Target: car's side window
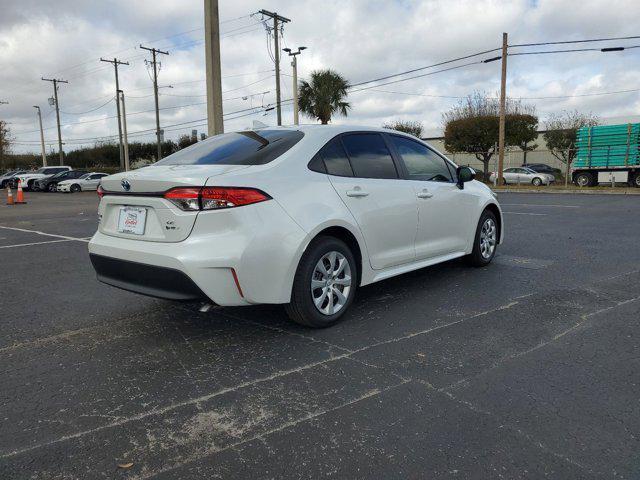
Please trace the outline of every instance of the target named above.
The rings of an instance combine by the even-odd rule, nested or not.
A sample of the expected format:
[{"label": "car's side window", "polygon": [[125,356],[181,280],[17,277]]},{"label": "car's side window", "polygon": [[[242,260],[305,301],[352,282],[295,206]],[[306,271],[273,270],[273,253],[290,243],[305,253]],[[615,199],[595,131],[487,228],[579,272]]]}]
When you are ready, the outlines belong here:
[{"label": "car's side window", "polygon": [[324,161],[327,173],[331,175],[342,176],[354,176],[353,170],[342,145],[339,138],[336,138],[323,147],[320,153]]},{"label": "car's side window", "polygon": [[391,139],[403,161],[410,179],[445,182],[452,182],[453,178],[445,160],[430,149],[424,145],[408,138],[395,135],[390,135]]},{"label": "car's side window", "polygon": [[353,172],[349,160],[346,155],[339,138],[336,137],[327,143],[312,159],[308,164],[308,168],[314,171],[331,175],[353,177]]},{"label": "car's side window", "polygon": [[355,177],[366,178],[393,179],[398,179],[398,174],[392,156],[382,136],[377,133],[356,133],[342,136],[342,141],[351,164]]}]

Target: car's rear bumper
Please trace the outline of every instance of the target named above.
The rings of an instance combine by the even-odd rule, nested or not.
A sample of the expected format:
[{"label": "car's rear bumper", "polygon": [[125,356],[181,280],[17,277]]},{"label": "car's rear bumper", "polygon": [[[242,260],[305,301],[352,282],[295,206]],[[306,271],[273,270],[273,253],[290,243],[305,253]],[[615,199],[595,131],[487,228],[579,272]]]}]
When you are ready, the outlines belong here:
[{"label": "car's rear bumper", "polygon": [[94,254],[90,254],[90,258],[97,275],[99,281],[126,290],[149,296],[180,301],[188,301],[203,300],[208,298],[193,281],[185,274],[178,270],[108,257]]},{"label": "car's rear bumper", "polygon": [[[111,258],[116,262],[123,261],[158,268],[158,276],[165,276],[167,270],[181,273],[215,304],[223,306],[236,306],[265,303],[277,304],[290,302],[291,287],[299,259],[305,246],[306,234],[281,208],[276,202],[262,202],[258,204],[238,208],[237,211],[225,210],[200,213],[189,236],[184,240],[176,242],[164,242],[122,237],[97,231],[89,243],[89,254]],[[175,299],[171,289],[164,281],[157,285],[153,276],[125,272],[105,273],[96,268],[99,280],[114,285],[113,279],[121,283],[114,286],[137,292],[164,298]],[[152,293],[145,291],[146,286],[151,287]]]}]

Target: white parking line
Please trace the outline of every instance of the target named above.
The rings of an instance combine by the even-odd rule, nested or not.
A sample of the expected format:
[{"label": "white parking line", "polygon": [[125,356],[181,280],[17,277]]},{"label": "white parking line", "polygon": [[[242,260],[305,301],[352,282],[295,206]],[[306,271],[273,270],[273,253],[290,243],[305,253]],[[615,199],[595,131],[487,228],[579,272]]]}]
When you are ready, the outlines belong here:
[{"label": "white parking line", "polygon": [[516,206],[547,207],[568,208],[582,208],[579,206],[569,205],[547,204],[514,204],[500,203],[501,206]]},{"label": "white parking line", "polygon": [[14,248],[19,247],[24,247],[29,246],[46,244],[55,243],[75,241],[71,239],[59,239],[57,240],[52,240],[40,242],[26,243],[22,244],[8,245],[4,246],[0,246],[0,249]]},{"label": "white parking line", "polygon": [[502,213],[509,214],[519,215],[538,216],[547,216],[548,214],[537,213],[519,212],[511,212],[507,211]]},{"label": "white parking line", "polygon": [[35,230],[21,229],[22,228],[12,227],[0,226],[0,229],[3,229],[23,232],[30,233],[57,238],[68,240],[72,240],[77,241],[89,243],[87,242],[89,241],[83,238],[73,237],[61,235],[51,234]]}]

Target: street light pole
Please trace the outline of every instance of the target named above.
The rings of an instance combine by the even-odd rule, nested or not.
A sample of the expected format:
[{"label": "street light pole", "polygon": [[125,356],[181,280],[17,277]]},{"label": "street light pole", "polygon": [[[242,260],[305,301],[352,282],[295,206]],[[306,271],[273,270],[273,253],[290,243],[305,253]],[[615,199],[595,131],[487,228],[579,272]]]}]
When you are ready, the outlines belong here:
[{"label": "street light pole", "polygon": [[293,109],[294,125],[299,125],[299,117],[298,94],[297,67],[297,57],[301,52],[307,48],[303,46],[298,48],[295,53],[289,48],[284,48],[283,51],[287,52],[289,56],[293,57],[291,64],[293,68]]},{"label": "street light pole", "polygon": [[47,167],[47,162],[46,155],[44,139],[43,130],[42,120],[40,107],[34,105],[34,107],[37,111],[38,118],[39,122],[41,145],[41,151],[42,157],[43,167]]}]

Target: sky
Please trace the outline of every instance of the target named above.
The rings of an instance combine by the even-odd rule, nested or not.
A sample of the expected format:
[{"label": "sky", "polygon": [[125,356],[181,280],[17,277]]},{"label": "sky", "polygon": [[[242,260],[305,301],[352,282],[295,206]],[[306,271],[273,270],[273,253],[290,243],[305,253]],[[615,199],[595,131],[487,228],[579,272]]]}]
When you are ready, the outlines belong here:
[{"label": "sky", "polygon": [[[640,120],[640,48],[608,53],[598,51],[603,46],[640,46],[640,38],[597,43],[522,47],[512,46],[519,44],[639,35],[640,2],[636,0],[525,0],[503,1],[469,0],[427,1],[393,0],[220,0],[220,15],[223,105],[226,131],[250,128],[254,119],[268,125],[276,125],[275,111],[267,110],[275,101],[275,80],[272,43],[258,10],[273,10],[292,21],[284,25],[282,47],[308,47],[298,58],[299,76],[303,80],[314,70],[331,68],[354,84],[501,47],[502,31],[509,34],[507,94],[536,106],[542,127],[546,118],[565,109],[595,114],[607,122]],[[41,106],[47,151],[57,150],[55,109],[47,101],[53,94],[53,85],[40,77],[68,80],[59,87],[62,133],[65,151],[111,139],[117,134],[114,69],[111,64],[100,62],[100,57],[130,62],[119,67],[120,85],[125,92],[129,141],[154,141],[155,116],[149,52],[139,49],[140,43],[170,52],[160,57],[160,121],[168,140],[192,131],[206,132],[204,29],[203,0],[107,0],[96,2],[73,0],[2,0],[0,23],[0,97],[0,118],[9,122],[16,153],[40,152],[36,105]],[[497,96],[500,83],[500,62],[482,63],[500,52],[491,52],[465,60],[396,77],[352,89],[347,99],[351,106],[348,117],[335,117],[332,122],[377,126],[396,119],[422,122],[427,136],[437,136],[442,130],[442,113],[474,90]],[[281,65],[282,99],[292,98],[291,62],[283,55]],[[528,55],[511,55],[517,53],[596,47],[597,51]],[[283,106],[283,123],[293,123],[291,104]],[[314,123],[314,119],[302,117],[302,123]],[[437,72],[411,80],[407,77]]]}]

